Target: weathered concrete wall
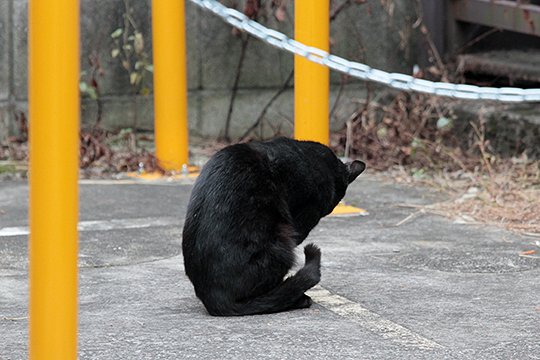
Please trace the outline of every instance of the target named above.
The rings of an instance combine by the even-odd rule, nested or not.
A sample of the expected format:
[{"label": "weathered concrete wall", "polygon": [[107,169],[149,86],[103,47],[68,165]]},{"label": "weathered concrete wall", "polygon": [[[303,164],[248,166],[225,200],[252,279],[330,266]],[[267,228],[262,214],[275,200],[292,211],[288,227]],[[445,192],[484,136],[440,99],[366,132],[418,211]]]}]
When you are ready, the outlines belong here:
[{"label": "weathered concrete wall", "polygon": [[11,51],[10,40],[11,24],[10,20],[11,4],[10,2],[1,1],[0,4],[0,140],[8,133],[8,129],[10,117],[8,115],[10,111],[9,106],[10,102],[9,100],[10,94],[11,80],[10,76],[11,72]]},{"label": "weathered concrete wall", "polygon": [[[232,28],[215,16],[199,9],[188,1],[186,7],[190,130],[194,135],[217,136],[223,132],[241,49],[241,39],[233,33]],[[363,61],[378,68],[394,71],[410,72],[415,56],[412,25],[416,18],[414,0],[395,0],[391,1],[369,1],[363,4],[354,2],[337,16],[331,25],[332,52],[350,59]],[[99,60],[103,73],[98,79],[103,109],[103,125],[110,128],[131,127],[151,129],[153,121],[152,94],[135,96],[129,82],[129,74],[123,69],[119,60],[112,58],[113,41],[110,34],[123,25],[125,9],[123,0],[81,0],[81,70],[91,72],[89,56]],[[2,0],[0,4],[0,138],[15,130],[14,111],[27,111],[27,14],[28,0]],[[250,39],[240,77],[238,94],[231,121],[231,136],[238,136],[255,121],[265,104],[285,82],[293,67],[293,56],[271,47],[255,39]],[[267,113],[267,122],[287,134],[292,128],[292,90],[287,90]],[[151,0],[131,0],[134,11],[131,15],[142,33],[151,62]],[[353,81],[344,93],[335,114],[343,114],[343,120],[354,110],[354,99],[362,96],[362,87]],[[263,22],[270,27],[292,36],[292,1],[287,8],[289,19],[279,23],[267,7]],[[91,123],[96,119],[97,106],[94,100],[83,96],[82,109],[83,123]],[[340,84],[340,74],[332,74],[332,84]],[[224,4],[231,6],[238,1],[226,0]],[[336,116],[335,126],[339,126],[340,116]]]}]

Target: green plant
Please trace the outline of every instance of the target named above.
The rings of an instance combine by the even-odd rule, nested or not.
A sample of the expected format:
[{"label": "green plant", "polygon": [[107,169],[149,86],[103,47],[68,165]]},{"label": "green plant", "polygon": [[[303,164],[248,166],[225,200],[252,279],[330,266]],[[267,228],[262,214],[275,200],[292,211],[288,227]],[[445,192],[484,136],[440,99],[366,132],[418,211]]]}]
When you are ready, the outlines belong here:
[{"label": "green plant", "polygon": [[14,165],[9,164],[3,165],[5,164],[0,164],[0,174],[7,173],[12,173],[16,172],[17,169],[16,168]]},{"label": "green plant", "polygon": [[87,96],[96,102],[97,108],[96,117],[92,128],[94,132],[100,127],[103,113],[103,103],[100,92],[99,81],[104,75],[104,71],[101,65],[100,57],[96,51],[92,51],[88,57],[89,69],[88,71],[85,70],[81,71],[79,85],[80,91],[82,96]]},{"label": "green plant", "polygon": [[119,61],[129,76],[129,82],[135,94],[146,95],[150,94],[150,82],[153,71],[153,66],[150,60],[148,53],[145,48],[146,44],[143,34],[133,15],[134,10],[130,0],[124,0],[123,26],[116,29],[110,35],[113,41],[113,47],[111,51],[111,56]]}]

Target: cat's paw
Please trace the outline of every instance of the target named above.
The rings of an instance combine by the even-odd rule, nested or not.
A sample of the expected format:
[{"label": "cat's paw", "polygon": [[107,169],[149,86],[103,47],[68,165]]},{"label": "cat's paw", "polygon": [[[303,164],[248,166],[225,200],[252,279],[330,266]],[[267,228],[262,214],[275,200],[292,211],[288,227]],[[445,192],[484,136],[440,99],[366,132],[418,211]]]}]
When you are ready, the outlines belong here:
[{"label": "cat's paw", "polygon": [[309,308],[313,303],[313,301],[308,295],[304,294],[298,299],[294,307],[298,309],[307,308]]},{"label": "cat's paw", "polygon": [[304,247],[305,260],[306,264],[309,263],[318,263],[320,266],[321,258],[321,251],[319,247],[313,244],[309,244]]},{"label": "cat's paw", "polygon": [[321,253],[320,248],[313,244],[307,244],[304,249],[306,259],[305,260],[305,264],[304,269],[310,280],[310,287],[314,286],[320,281],[321,275],[320,266],[321,268]]}]

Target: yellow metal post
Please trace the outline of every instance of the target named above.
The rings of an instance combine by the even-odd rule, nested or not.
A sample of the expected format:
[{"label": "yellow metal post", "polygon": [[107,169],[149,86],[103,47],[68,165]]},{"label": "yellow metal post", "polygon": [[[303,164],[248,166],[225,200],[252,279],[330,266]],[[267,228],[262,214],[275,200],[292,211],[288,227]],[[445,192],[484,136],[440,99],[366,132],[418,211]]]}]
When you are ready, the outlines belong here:
[{"label": "yellow metal post", "polygon": [[79,126],[79,0],[31,0],[29,4],[29,103],[30,125],[30,209],[29,213],[30,231],[29,256],[30,260],[29,351],[31,359],[77,359],[77,246]]},{"label": "yellow metal post", "polygon": [[[313,63],[295,54],[295,71],[295,116],[294,135],[297,140],[312,140],[325,144],[329,144],[329,68]],[[329,47],[329,0],[295,0],[295,39],[304,44],[328,51]]]},{"label": "yellow metal post", "polygon": [[187,84],[186,63],[185,26],[185,0],[152,0],[152,7],[154,82],[155,141],[156,149],[156,156],[160,165],[167,170],[179,170],[188,163]]}]

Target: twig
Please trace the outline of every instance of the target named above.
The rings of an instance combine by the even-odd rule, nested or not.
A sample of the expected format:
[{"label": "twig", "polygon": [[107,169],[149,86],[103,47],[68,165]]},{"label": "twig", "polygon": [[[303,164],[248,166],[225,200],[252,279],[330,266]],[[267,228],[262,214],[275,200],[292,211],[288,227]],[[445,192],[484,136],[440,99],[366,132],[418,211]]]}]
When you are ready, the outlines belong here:
[{"label": "twig", "polygon": [[415,208],[420,209],[427,208],[434,205],[436,204],[427,204],[429,205],[421,204],[411,204],[403,203],[399,203],[394,205],[395,207],[410,208]]},{"label": "twig", "polygon": [[[522,232],[522,235],[532,237],[536,237],[540,238],[540,233],[524,232]],[[540,247],[540,245],[536,245]]]},{"label": "twig", "polygon": [[346,0],[340,4],[330,15],[329,21],[333,21],[341,12],[352,4],[352,1],[350,0]]},{"label": "twig", "polygon": [[344,156],[347,160],[350,156],[351,144],[353,140],[353,130],[352,121],[358,116],[358,112],[354,112],[349,118],[346,122],[346,136],[345,143]]},{"label": "twig", "polygon": [[103,109],[103,102],[101,98],[101,92],[99,87],[98,76],[102,76],[103,69],[102,69],[99,56],[95,50],[87,57],[91,67],[91,85],[94,89],[96,94],[96,98],[97,112],[95,121],[92,127],[92,133],[95,133],[98,128],[100,128],[101,123],[102,119]]},{"label": "twig", "polygon": [[442,211],[437,210],[436,207],[447,203],[452,203],[452,200],[445,200],[447,201],[442,201],[437,203],[429,204],[411,204],[403,203],[393,205],[396,207],[420,209],[417,211],[428,212],[439,215],[443,215],[446,214]]},{"label": "twig", "polygon": [[0,320],[5,321],[13,321],[26,320],[29,318],[26,316],[22,317],[1,317]]},{"label": "twig", "polygon": [[414,25],[414,27],[420,26],[420,31],[423,35],[436,62],[437,67],[438,67],[442,74],[441,76],[443,81],[448,81],[448,77],[447,70],[445,66],[441,56],[432,38],[431,33],[423,21],[423,11],[421,3],[421,0],[417,0],[417,6],[418,18]]},{"label": "twig", "polygon": [[488,155],[486,149],[485,131],[483,121],[483,111],[481,110],[479,115],[481,118],[481,130],[471,120],[470,124],[478,138],[477,144],[482,156],[482,160],[488,171],[490,178],[493,179],[493,170],[488,158]]},{"label": "twig", "polygon": [[345,158],[349,158],[353,142],[354,130],[354,123],[356,119],[360,118],[362,123],[366,117],[368,112],[371,105],[372,94],[371,89],[371,83],[365,81],[366,91],[366,98],[363,103],[363,108],[354,112],[349,118],[346,122],[346,134],[344,154]]},{"label": "twig", "polygon": [[[129,14],[130,10],[130,5],[129,0],[124,0],[125,13],[124,16],[124,27],[122,35],[124,45],[128,43],[129,32],[130,20],[126,15]],[[129,51],[125,46],[122,46],[123,54],[124,57],[126,61],[123,63],[124,67],[128,72],[129,74],[131,71],[131,65],[129,61],[130,56]]]},{"label": "twig", "polygon": [[496,32],[500,32],[502,30],[498,28],[493,28],[489,30],[488,30],[474,38],[459,48],[456,52],[458,54],[463,52],[464,50]]},{"label": "twig", "polygon": [[283,84],[281,88],[274,94],[264,107],[256,120],[244,133],[240,138],[239,141],[240,142],[246,139],[247,136],[260,125],[266,114],[268,110],[272,105],[289,87],[290,83],[293,78],[294,74],[294,70],[290,72],[290,73],[286,80]]},{"label": "twig", "polygon": [[526,258],[540,259],[540,256],[536,256],[523,254],[518,254],[518,256]]},{"label": "twig", "polygon": [[348,80],[348,76],[343,74],[341,77],[340,86],[338,90],[338,93],[335,100],[329,115],[329,117],[331,120],[336,110],[346,84],[347,84]]},{"label": "twig", "polygon": [[398,227],[409,221],[419,214],[421,214],[425,213],[425,209],[423,208],[421,208],[421,209],[417,211],[412,213],[402,220],[398,222],[395,226],[396,227]]},{"label": "twig", "polygon": [[242,39],[242,43],[240,55],[236,71],[236,75],[232,90],[232,92],[227,115],[224,132],[223,140],[230,143],[231,140],[229,135],[230,125],[233,110],[236,97],[238,91],[238,87],[241,75],[242,68],[245,57],[247,46],[251,35],[247,35],[246,37]]}]

